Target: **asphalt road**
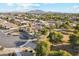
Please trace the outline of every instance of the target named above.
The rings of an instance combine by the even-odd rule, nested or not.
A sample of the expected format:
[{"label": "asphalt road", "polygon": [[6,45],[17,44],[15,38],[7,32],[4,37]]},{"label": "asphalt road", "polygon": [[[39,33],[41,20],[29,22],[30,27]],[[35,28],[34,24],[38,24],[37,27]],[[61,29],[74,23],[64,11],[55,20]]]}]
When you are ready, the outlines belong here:
[{"label": "asphalt road", "polygon": [[[34,48],[36,47],[36,43],[35,46],[32,42],[32,41],[36,41],[38,39],[32,39],[34,40],[29,39],[27,42],[20,46],[18,47],[29,47],[32,46],[30,47]],[[18,49],[14,49],[16,53],[17,56],[21,56],[21,54],[19,50]],[[28,53],[25,52],[25,54],[23,52],[23,55],[31,55],[28,51]],[[30,42],[32,44],[29,45]]]},{"label": "asphalt road", "polygon": [[[30,47],[34,49],[36,46],[37,45],[32,42],[33,41],[37,40],[35,39],[31,40],[31,39],[25,41],[25,43],[19,46],[17,46],[15,42],[17,42],[23,40],[18,37],[20,36],[15,36],[7,35],[5,34],[5,30],[0,30],[0,45],[4,47],[10,47],[8,48],[15,47]],[[18,49],[14,49],[16,53],[17,56],[21,56],[21,54],[19,50]],[[23,54],[25,53],[22,54],[24,55],[28,55],[28,53]],[[29,55],[30,55],[30,54],[29,53]]]},{"label": "asphalt road", "polygon": [[4,47],[16,47],[16,46],[15,42],[21,40],[18,36],[14,36],[16,37],[10,35],[6,35],[3,30],[0,30],[0,45],[2,45]]},{"label": "asphalt road", "polygon": [[[16,45],[16,42],[20,41],[24,41],[18,37],[20,36],[15,36],[7,35],[3,32],[5,32],[5,30],[0,30],[0,45],[4,47],[8,47],[6,48],[10,47],[8,48],[15,47],[20,47]],[[27,46],[24,47],[28,47],[35,48],[35,44],[31,42],[30,41],[27,45]],[[25,40],[26,43],[28,40]]]}]

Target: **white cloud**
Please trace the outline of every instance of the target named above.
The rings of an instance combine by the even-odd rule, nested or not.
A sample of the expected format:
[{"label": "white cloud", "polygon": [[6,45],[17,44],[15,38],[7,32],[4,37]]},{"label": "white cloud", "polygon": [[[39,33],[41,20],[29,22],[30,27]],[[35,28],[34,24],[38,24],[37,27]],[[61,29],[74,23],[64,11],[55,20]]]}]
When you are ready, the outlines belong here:
[{"label": "white cloud", "polygon": [[79,10],[79,6],[73,6],[72,9],[77,10]]},{"label": "white cloud", "polygon": [[6,3],[7,6],[14,6],[15,5],[19,7],[27,7],[36,6],[40,6],[40,4],[30,3]]},{"label": "white cloud", "polygon": [[7,6],[13,6],[13,3],[6,3]]},{"label": "white cloud", "polygon": [[28,3],[24,4],[26,3],[22,3],[20,4],[16,4],[18,8],[28,9],[32,9],[31,8],[40,6],[40,4],[26,4]]},{"label": "white cloud", "polygon": [[15,10],[22,9],[23,10],[28,9],[32,9],[33,7],[37,7],[41,5],[42,4],[30,3],[6,3],[7,6],[12,7],[14,6],[15,8]]},{"label": "white cloud", "polygon": [[0,2],[3,3],[79,3],[79,0],[1,0]]},{"label": "white cloud", "polygon": [[32,7],[37,7],[41,5],[42,4],[30,3],[6,3],[7,6],[12,8],[11,9],[10,11],[14,11],[12,10],[17,11],[26,11],[32,9],[34,8]]},{"label": "white cloud", "polygon": [[70,10],[69,11],[74,13],[79,12],[79,6],[75,5],[77,6],[73,6],[66,9],[66,10]]},{"label": "white cloud", "polygon": [[30,6],[40,6],[40,4],[21,4],[19,5],[25,7]]}]

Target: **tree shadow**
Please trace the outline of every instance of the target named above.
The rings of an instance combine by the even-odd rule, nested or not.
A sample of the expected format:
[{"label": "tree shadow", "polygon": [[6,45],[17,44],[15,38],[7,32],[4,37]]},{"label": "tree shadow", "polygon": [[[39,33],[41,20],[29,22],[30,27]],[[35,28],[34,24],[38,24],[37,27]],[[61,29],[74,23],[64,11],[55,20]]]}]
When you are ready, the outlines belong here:
[{"label": "tree shadow", "polygon": [[72,47],[72,45],[59,45],[57,46],[53,46],[52,45],[51,50],[64,50],[69,52],[74,56],[78,55],[79,54],[79,50],[75,48],[78,46]]},{"label": "tree shadow", "polygon": [[16,46],[20,46],[26,43],[26,41],[17,41],[15,42]]},{"label": "tree shadow", "polygon": [[22,39],[31,39],[36,38],[34,36],[29,34],[27,31],[19,30],[20,32],[19,38]]}]

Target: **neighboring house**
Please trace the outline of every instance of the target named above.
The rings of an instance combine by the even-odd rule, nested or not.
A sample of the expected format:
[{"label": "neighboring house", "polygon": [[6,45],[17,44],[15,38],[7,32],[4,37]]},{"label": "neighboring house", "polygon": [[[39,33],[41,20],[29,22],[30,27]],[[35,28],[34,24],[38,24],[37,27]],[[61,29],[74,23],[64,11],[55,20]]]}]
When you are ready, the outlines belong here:
[{"label": "neighboring house", "polygon": [[2,27],[6,28],[7,29],[13,28],[18,26],[12,23],[10,23],[4,20],[2,20],[1,23],[2,23]]},{"label": "neighboring house", "polygon": [[43,28],[44,24],[42,22],[38,21],[34,21],[32,25],[32,27],[35,27],[35,29],[39,30]]},{"label": "neighboring house", "polygon": [[54,26],[55,28],[56,24],[56,20],[55,22],[52,18],[51,20],[47,21],[48,25],[48,27]]},{"label": "neighboring house", "polygon": [[25,25],[29,26],[30,21],[29,23],[29,21],[24,21],[24,20],[20,22],[22,24],[20,25]]}]

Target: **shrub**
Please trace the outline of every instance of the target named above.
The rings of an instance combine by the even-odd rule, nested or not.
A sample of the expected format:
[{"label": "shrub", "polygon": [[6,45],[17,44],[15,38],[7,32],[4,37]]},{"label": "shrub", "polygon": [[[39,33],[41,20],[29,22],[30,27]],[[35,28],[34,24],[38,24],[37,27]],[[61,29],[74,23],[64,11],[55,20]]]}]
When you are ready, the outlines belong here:
[{"label": "shrub", "polygon": [[68,52],[63,50],[58,50],[60,51],[51,51],[49,54],[49,56],[70,56],[72,55]]}]

